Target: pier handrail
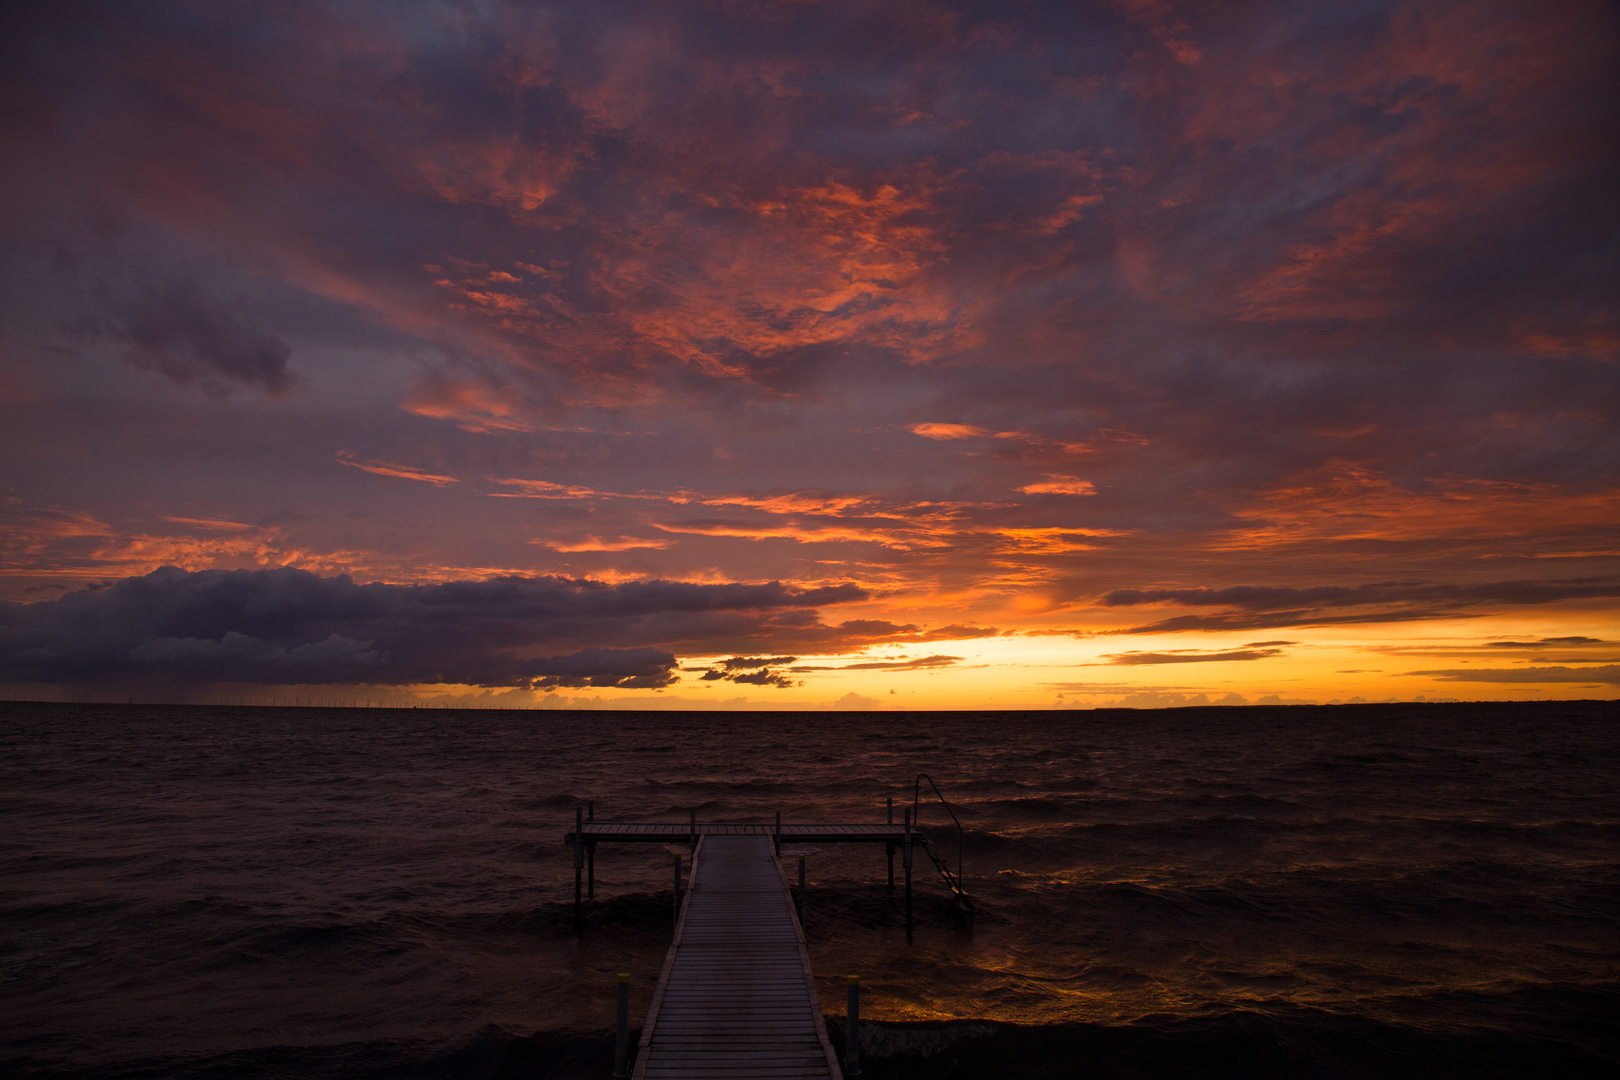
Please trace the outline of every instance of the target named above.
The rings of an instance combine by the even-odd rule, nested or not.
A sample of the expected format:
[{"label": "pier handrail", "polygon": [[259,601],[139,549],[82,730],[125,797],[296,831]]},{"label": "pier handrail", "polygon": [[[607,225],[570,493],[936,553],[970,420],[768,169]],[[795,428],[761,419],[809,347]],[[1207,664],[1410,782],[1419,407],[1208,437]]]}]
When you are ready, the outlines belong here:
[{"label": "pier handrail", "polygon": [[971,901],[965,893],[962,854],[965,829],[953,809],[932,777],[925,773],[919,773],[914,783],[914,794],[912,814],[912,821],[915,826],[919,822],[920,784],[926,779],[958,830],[958,863],[955,881],[950,881],[948,867],[941,865],[949,884],[956,895],[971,906]]}]

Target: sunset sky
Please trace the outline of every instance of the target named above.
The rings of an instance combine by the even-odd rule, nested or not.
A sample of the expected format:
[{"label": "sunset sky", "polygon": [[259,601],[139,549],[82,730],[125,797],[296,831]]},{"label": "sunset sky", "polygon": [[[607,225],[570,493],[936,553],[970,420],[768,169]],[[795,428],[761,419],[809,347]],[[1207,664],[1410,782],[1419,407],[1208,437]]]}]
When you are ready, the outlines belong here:
[{"label": "sunset sky", "polygon": [[0,696],[198,701],[237,697],[596,707],[987,708],[1620,696],[1620,6],[1608,0],[1315,3],[1046,2],[172,2],[8,4],[0,31]]}]

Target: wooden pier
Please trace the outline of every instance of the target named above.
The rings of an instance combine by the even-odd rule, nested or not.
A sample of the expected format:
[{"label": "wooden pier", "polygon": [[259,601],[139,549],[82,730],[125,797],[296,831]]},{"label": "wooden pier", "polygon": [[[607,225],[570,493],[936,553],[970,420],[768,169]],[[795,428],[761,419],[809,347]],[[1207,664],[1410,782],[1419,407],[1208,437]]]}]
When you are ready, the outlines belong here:
[{"label": "wooden pier", "polygon": [[[915,801],[896,825],[892,798],[883,823],[783,824],[779,812],[774,823],[698,822],[694,811],[685,822],[596,822],[593,803],[577,808],[574,829],[563,836],[575,859],[575,930],[584,933],[584,901],[595,894],[595,848],[602,843],[650,843],[691,847],[690,881],[683,900],[681,855],[674,854],[675,934],[644,1024],[632,1074],[628,1042],[629,974],[619,975],[615,1078],[736,1078],[856,1080],[858,1023],[851,1023],[844,1071],[829,1042],[805,945],[802,923],[805,883],[804,855],[799,855],[797,904],[777,861],[783,844],[834,843],[882,843],[888,851],[888,889],[895,889],[895,853],[903,855],[905,935],[911,940],[913,851],[920,847],[939,872],[962,910],[971,918],[973,903],[961,887],[960,848],[956,874],[915,825]],[[858,1005],[858,977],[850,976],[848,1015],[854,1018]]]},{"label": "wooden pier", "polygon": [[645,1021],[633,1075],[636,1080],[664,1078],[750,1078],[842,1080],[843,1074],[827,1035],[802,932],[768,832],[704,832],[693,860],[689,893]]}]

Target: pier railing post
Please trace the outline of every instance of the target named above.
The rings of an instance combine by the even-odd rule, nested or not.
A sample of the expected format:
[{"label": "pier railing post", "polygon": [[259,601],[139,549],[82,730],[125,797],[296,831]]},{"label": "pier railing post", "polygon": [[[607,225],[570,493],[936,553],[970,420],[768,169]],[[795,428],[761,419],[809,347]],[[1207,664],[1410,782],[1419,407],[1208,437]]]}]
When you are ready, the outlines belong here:
[{"label": "pier railing post", "polygon": [[[586,862],[587,898],[594,900],[594,863],[595,841],[593,840],[586,845]],[[587,802],[586,822],[594,822],[594,801]]]},{"label": "pier railing post", "polygon": [[905,880],[905,913],[906,933],[909,941],[913,928],[912,889],[913,852],[911,829],[912,825],[910,808],[904,810],[904,829],[902,845],[902,858]]},{"label": "pier railing post", "polygon": [[576,823],[574,850],[575,888],[574,911],[576,932],[582,930],[582,872],[584,864],[583,807],[576,806]]},{"label": "pier railing post", "polygon": [[797,914],[802,929],[804,924],[805,908],[806,876],[806,855],[801,852],[798,856],[798,881]]},{"label": "pier railing post", "polygon": [[695,809],[690,811],[689,840],[690,845],[694,853],[697,845],[697,834]]},{"label": "pier railing post", "polygon": [[620,972],[617,977],[617,1015],[615,1053],[615,1067],[612,1077],[616,1080],[628,1080],[631,1075],[629,1055],[629,988],[630,974]]},{"label": "pier railing post", "polygon": [[773,836],[773,843],[774,853],[776,857],[780,858],[781,828],[781,810],[777,808],[775,816],[775,828]]},{"label": "pier railing post", "polygon": [[682,857],[677,853],[674,857],[674,873],[673,902],[674,920],[678,925],[682,900]]},{"label": "pier railing post", "polygon": [[846,1047],[844,1069],[845,1080],[855,1080],[860,1076],[859,1057],[859,1016],[860,976],[852,975],[847,977],[848,991],[846,1022]]}]

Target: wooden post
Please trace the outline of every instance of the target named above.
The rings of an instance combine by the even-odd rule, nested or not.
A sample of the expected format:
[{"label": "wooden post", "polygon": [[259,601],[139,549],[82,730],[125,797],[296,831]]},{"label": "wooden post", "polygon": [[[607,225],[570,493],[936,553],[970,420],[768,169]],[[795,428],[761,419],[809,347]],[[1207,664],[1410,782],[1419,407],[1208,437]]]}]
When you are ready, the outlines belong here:
[{"label": "wooden post", "polygon": [[781,824],[781,809],[776,809],[775,828],[773,839],[773,847],[775,856],[780,858]]},{"label": "wooden post", "polygon": [[576,805],[576,828],[574,836],[575,897],[574,904],[575,924],[576,932],[582,930],[582,872],[584,861],[583,822],[583,808]]},{"label": "wooden post", "polygon": [[913,928],[912,886],[913,852],[911,833],[911,811],[908,807],[904,812],[904,826],[902,859],[905,876],[905,912],[906,932],[909,941]]},{"label": "wooden post", "polygon": [[[595,841],[593,840],[586,845],[586,858],[587,898],[594,900],[594,861]],[[594,823],[594,800],[587,803],[586,821]]]},{"label": "wooden post", "polygon": [[798,856],[798,884],[797,911],[800,924],[802,929],[804,924],[806,879],[806,855],[801,852]]},{"label": "wooden post", "polygon": [[695,809],[690,811],[689,842],[694,854],[697,844],[697,837]]},{"label": "wooden post", "polygon": [[680,854],[675,854],[674,859],[674,880],[673,899],[674,920],[678,924],[680,915],[681,903],[682,881],[681,865],[682,861]]},{"label": "wooden post", "polygon": [[860,977],[856,975],[847,976],[848,992],[846,1019],[846,1049],[844,1067],[844,1080],[855,1080],[860,1076],[859,1057],[859,989]]},{"label": "wooden post", "polygon": [[[891,892],[894,887],[894,843],[886,842],[888,876],[887,887]],[[887,798],[887,824],[893,825],[893,800],[892,795]]]},{"label": "wooden post", "polygon": [[617,1021],[616,1032],[614,1080],[627,1080],[631,1075],[629,1056],[629,987],[630,975],[626,973],[619,973],[617,979]]}]

